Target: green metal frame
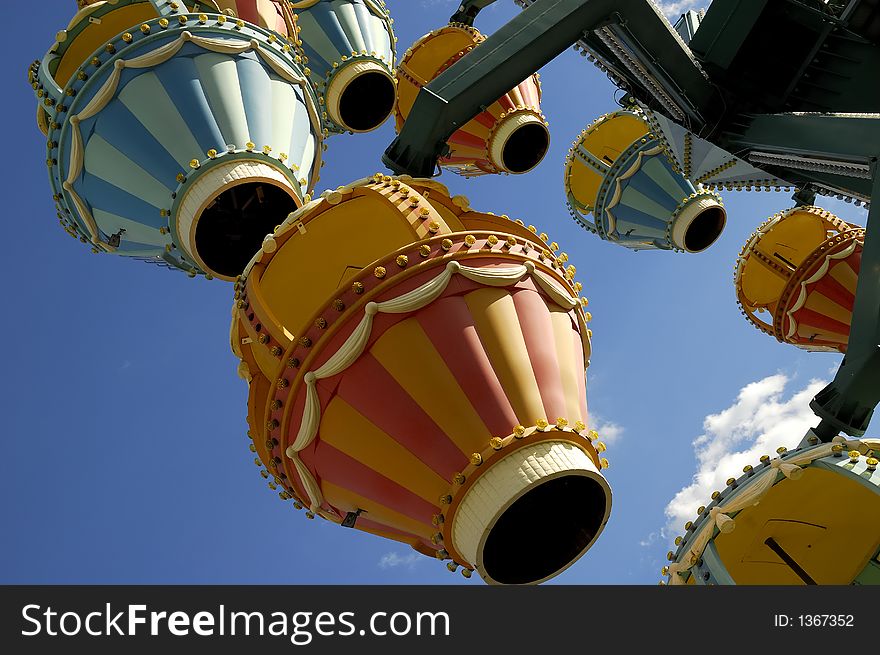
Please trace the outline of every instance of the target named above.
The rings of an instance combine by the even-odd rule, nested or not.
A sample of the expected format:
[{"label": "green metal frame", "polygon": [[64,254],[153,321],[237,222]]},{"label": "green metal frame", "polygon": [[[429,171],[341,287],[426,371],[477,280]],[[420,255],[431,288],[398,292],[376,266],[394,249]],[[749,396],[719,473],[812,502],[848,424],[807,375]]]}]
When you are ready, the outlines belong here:
[{"label": "green metal frame", "polygon": [[[827,442],[841,431],[854,436],[861,436],[865,434],[875,408],[880,401],[880,200],[872,204],[869,214],[853,313],[847,352],[831,384],[818,393],[810,405],[813,410],[822,420],[816,431],[816,435]],[[872,197],[880,199],[880,167],[875,156],[873,163],[873,182]]]},{"label": "green metal frame", "polygon": [[[880,60],[880,45],[857,32],[866,29],[865,11],[880,11],[857,0],[849,0],[845,7],[818,9],[806,0],[786,0],[786,12],[814,35],[815,43],[795,43],[803,54],[780,96],[777,79],[756,90],[754,101],[735,89],[725,89],[709,74],[652,3],[644,0],[538,0],[422,89],[407,121],[382,158],[393,172],[432,177],[439,157],[448,152],[447,140],[456,130],[513,87],[575,43],[591,52],[615,83],[640,102],[683,124],[690,130],[772,174],[799,187],[794,199],[800,204],[814,200],[816,190],[829,190],[868,202],[872,197],[880,198],[880,115],[845,112],[880,111],[880,96],[874,91],[856,96],[868,68]],[[810,404],[821,420],[815,435],[827,441],[840,432],[862,436],[880,399],[880,205],[874,204],[870,211],[847,353],[833,381]],[[754,58],[755,46],[748,52],[749,37],[767,11],[777,11],[781,5],[763,0],[715,0],[691,45],[704,51],[709,72],[735,63],[743,48]],[[816,100],[797,96],[797,81],[815,67],[820,57],[838,56],[852,75],[838,73],[820,89],[834,106],[820,114],[801,111]],[[472,24],[479,12],[495,0],[464,0],[451,21]],[[862,23],[850,30],[847,20],[860,10]],[[833,37],[843,50],[835,54],[825,45]]]},{"label": "green metal frame", "polygon": [[[713,118],[720,107],[716,90],[703,74],[678,36],[646,0],[538,0],[422,89],[402,130],[383,156],[383,161],[392,171],[419,176],[433,176],[438,157],[445,153],[447,139],[459,128],[504,94],[580,39],[588,31],[605,26],[628,26],[628,33],[654,55],[654,66],[666,72],[670,89],[687,89],[688,107],[698,125],[704,124],[701,116]],[[462,8],[453,18],[473,20],[479,7],[492,4],[484,0],[462,3]]]}]

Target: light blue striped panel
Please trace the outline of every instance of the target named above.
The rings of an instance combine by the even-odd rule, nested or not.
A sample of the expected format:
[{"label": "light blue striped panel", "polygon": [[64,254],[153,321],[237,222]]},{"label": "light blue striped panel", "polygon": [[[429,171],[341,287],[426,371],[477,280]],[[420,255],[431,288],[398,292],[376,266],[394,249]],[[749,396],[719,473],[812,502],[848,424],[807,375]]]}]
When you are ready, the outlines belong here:
[{"label": "light blue striped panel", "polygon": [[235,59],[219,53],[205,53],[195,56],[193,60],[199,75],[198,79],[203,89],[215,120],[227,144],[234,144],[240,148],[250,140],[250,133]]},{"label": "light blue striped panel", "polygon": [[[342,55],[350,56],[352,51],[360,52],[360,48],[354,48],[361,39],[359,35],[361,27],[357,22],[355,17],[343,11],[351,8],[351,2],[332,2],[330,3],[320,3],[308,13],[314,18],[322,32],[327,35],[337,52]],[[358,35],[354,38],[350,38],[354,34]],[[347,27],[342,27],[345,22]],[[338,61],[338,57],[333,59]]]},{"label": "light blue striped panel", "polygon": [[257,61],[253,58],[247,57],[236,61],[238,79],[244,104],[243,108],[247,118],[249,138],[259,149],[266,145],[271,146],[276,153],[287,148],[287,144],[276,143],[273,132],[272,107],[271,101],[272,95],[272,82],[273,78],[266,74],[266,69]]},{"label": "light blue striped panel", "polygon": [[[84,152],[84,168],[73,187],[88,207],[105,239],[125,228],[118,254],[151,257],[163,252],[169,237],[158,232],[169,221],[159,211],[171,207],[181,171],[192,178],[189,161],[205,159],[210,148],[223,152],[229,143],[242,150],[248,141],[256,143],[258,152],[267,144],[275,157],[283,151],[290,156],[284,164],[275,160],[273,165],[293,168],[291,178],[306,180],[302,192],[309,186],[319,140],[309,116],[303,90],[281,78],[253,52],[231,55],[209,52],[193,43],[186,43],[173,59],[151,69],[123,69],[115,98],[97,115],[80,123]],[[77,98],[77,105],[82,108],[101,87],[114,67],[108,64],[95,73],[88,89]],[[146,50],[152,51],[177,37],[170,33],[168,39],[153,39]],[[62,150],[69,157],[71,137],[69,124],[62,140]],[[66,156],[61,156],[61,173],[66,176]],[[128,52],[126,60],[144,53]]]},{"label": "light blue striped panel", "polygon": [[364,49],[369,53],[374,52],[378,55],[384,55],[387,57],[391,55],[390,42],[385,24],[383,20],[376,16],[364,5],[360,3],[354,3],[353,8],[359,24],[365,26],[361,33],[361,37],[364,42]]},{"label": "light blue striped panel", "polygon": [[[289,120],[293,127],[288,152],[290,165],[296,164],[299,168],[297,179],[304,177],[309,179],[311,169],[315,159],[317,140],[317,135],[312,135],[306,139],[300,138],[299,134],[310,125],[311,119],[306,105],[303,101],[303,91],[299,88],[295,88],[294,92],[298,100],[289,116]],[[276,93],[280,93],[280,89],[276,89]]]},{"label": "light blue striped panel", "polygon": [[129,242],[124,240],[120,243],[120,247],[116,250],[116,254],[131,257],[143,257],[160,256],[164,250],[147,244],[143,244],[134,242]]},{"label": "light blue striped panel", "polygon": [[382,18],[372,13],[362,0],[323,0],[312,7],[298,12],[304,51],[309,60],[309,66],[316,81],[325,79],[334,62],[342,64],[341,56],[352,58],[352,51],[360,54],[363,50],[393,65],[394,53],[392,39]]},{"label": "light blue striped panel", "polygon": [[[85,173],[101,179],[135,196],[143,199],[158,210],[170,205],[170,197],[177,184],[165,185],[142,167],[136,151],[121,149],[109,143],[99,134],[93,134],[88,140],[85,150]],[[90,204],[95,205],[98,199],[89,199]]]},{"label": "light blue striped panel", "polygon": [[651,240],[656,239],[665,240],[668,222],[651,214],[646,213],[633,207],[621,204],[611,209],[616,221],[616,229],[622,239],[626,237],[635,240]]},{"label": "light blue striped panel", "polygon": [[300,37],[303,42],[302,48],[308,60],[308,66],[312,73],[312,79],[323,80],[331,69],[333,62],[340,62],[341,54],[350,54],[350,50],[342,39],[336,44],[327,32],[326,24],[330,23],[326,13],[320,9],[322,3],[310,10],[304,11],[299,14]]},{"label": "light blue striped panel", "polygon": [[623,186],[629,191],[637,192],[659,206],[663,207],[663,214],[674,212],[681,199],[687,196],[679,192],[674,196],[669,194],[652,179],[642,172],[635,176]]},{"label": "light blue striped panel", "polygon": [[139,165],[153,177],[172,189],[178,186],[175,177],[181,165],[173,157],[137,119],[120,100],[114,100],[98,115],[94,132],[119,150],[130,153],[135,157]]},{"label": "light blue striped panel", "polygon": [[109,213],[125,217],[151,227],[157,230],[167,224],[167,218],[162,217],[157,209],[140,198],[101,179],[91,175],[85,174],[76,186],[77,191],[86,199],[92,208],[99,208]]},{"label": "light blue striped panel", "polygon": [[195,65],[191,57],[177,57],[167,62],[154,71],[174,105],[186,121],[190,132],[200,146],[200,155],[203,156],[210,149],[225,149],[227,144],[209,105],[203,89],[200,83]]},{"label": "light blue striped panel", "polygon": [[642,168],[646,175],[646,178],[651,180],[667,194],[674,198],[679,202],[695,192],[695,186],[682,174],[674,171],[670,162],[665,156],[656,155],[644,163]]}]

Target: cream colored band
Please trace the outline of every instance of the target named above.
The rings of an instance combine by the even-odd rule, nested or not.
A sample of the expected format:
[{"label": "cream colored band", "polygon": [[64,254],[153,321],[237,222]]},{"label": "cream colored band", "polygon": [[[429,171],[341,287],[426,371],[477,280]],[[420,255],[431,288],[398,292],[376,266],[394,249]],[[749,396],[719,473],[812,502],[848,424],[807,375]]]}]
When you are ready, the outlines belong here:
[{"label": "cream colored band", "polygon": [[341,117],[340,103],[345,90],[358,78],[366,74],[378,73],[388,78],[394,85],[394,79],[387,69],[375,61],[371,60],[354,60],[340,68],[333,77],[326,91],[325,100],[328,116],[337,124],[353,132],[363,132],[375,129],[378,125],[372,127],[368,130],[356,130],[347,125]]},{"label": "cream colored band", "polygon": [[210,269],[198,254],[195,242],[196,229],[199,219],[209,204],[225,190],[248,182],[264,182],[283,189],[300,204],[298,191],[280,170],[264,162],[238,159],[209,168],[203,173],[195,172],[199,177],[194,181],[181,200],[176,218],[176,224],[180,244],[188,256],[198,263],[201,268],[219,278],[230,279]]},{"label": "cream colored band", "polygon": [[[454,515],[452,530],[453,545],[458,553],[474,566],[489,584],[498,584],[486,573],[483,563],[483,550],[488,536],[498,519],[514,502],[541,483],[563,476],[581,476],[593,479],[603,487],[606,499],[605,512],[600,525],[604,525],[610,512],[611,491],[609,485],[592,460],[583,450],[570,443],[559,441],[546,441],[518,449],[489,467],[467,491]],[[567,568],[586,552],[598,536],[600,529],[586,547],[566,565],[537,583],[555,576]]]},{"label": "cream colored band", "polygon": [[679,214],[673,225],[671,238],[675,246],[688,252],[695,252],[685,247],[685,239],[688,229],[697,217],[707,210],[714,208],[723,208],[717,199],[711,196],[705,196],[696,199],[685,206]]},{"label": "cream colored band", "polygon": [[[489,154],[492,164],[499,170],[510,173],[522,174],[528,171],[510,171],[504,164],[504,149],[508,142],[515,132],[526,125],[539,124],[546,130],[543,120],[531,112],[524,112],[518,111],[504,118],[497,126],[490,140]],[[536,164],[541,161],[542,157]]]}]

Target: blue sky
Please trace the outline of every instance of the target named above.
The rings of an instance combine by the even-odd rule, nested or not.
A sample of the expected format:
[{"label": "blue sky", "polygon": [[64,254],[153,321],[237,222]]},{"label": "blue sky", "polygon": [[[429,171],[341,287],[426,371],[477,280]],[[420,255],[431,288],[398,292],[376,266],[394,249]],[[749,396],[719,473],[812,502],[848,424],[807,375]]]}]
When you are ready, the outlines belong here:
[{"label": "blue sky", "polygon": [[[309,521],[265,486],[248,448],[245,417],[247,392],[228,344],[232,286],[89,251],[59,228],[46,177],[44,138],[34,122],[35,100],[25,78],[28,65],[42,55],[75,10],[74,0],[42,2],[39,22],[28,2],[6,7],[7,23],[21,27],[6,33],[6,156],[2,162],[8,236],[2,391],[0,583],[394,583],[475,584],[403,546],[322,521]],[[534,223],[568,252],[591,303],[594,354],[587,378],[592,418],[609,440],[609,480],[615,493],[611,522],[592,550],[554,582],[574,584],[656,583],[676,525],[710,493],[714,482],[778,445],[796,443],[812,420],[807,405],[820,380],[829,380],[839,355],[807,354],[756,332],[738,313],[732,283],[734,261],[743,243],[761,220],[792,204],[788,193],[727,193],[728,227],[716,245],[699,255],[630,251],[588,235],[567,216],[562,187],[563,160],[574,137],[595,117],[614,108],[614,87],[587,61],[569,50],[543,69],[544,111],[551,123],[552,147],[544,162],[528,176],[464,180],[445,172],[440,181],[470,198],[474,207]],[[332,138],[319,191],[383,170],[379,157],[394,136],[391,120],[373,134]],[[389,0],[402,53],[417,37],[445,23],[457,4],[446,0]],[[519,10],[511,1],[502,0],[479,17],[478,27],[490,33]],[[838,201],[819,202],[849,221],[865,224],[865,211]]]}]

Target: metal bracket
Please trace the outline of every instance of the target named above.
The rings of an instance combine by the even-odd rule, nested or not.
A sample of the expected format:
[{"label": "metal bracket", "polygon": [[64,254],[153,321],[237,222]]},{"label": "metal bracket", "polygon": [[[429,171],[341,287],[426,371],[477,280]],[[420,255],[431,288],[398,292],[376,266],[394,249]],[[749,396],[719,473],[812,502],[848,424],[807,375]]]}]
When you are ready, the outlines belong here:
[{"label": "metal bracket", "polygon": [[341,523],[341,527],[348,528],[354,528],[359,517],[364,510],[359,508],[356,512],[348,512],[344,518]]},{"label": "metal bracket", "polygon": [[473,26],[474,20],[481,10],[494,3],[497,0],[462,0],[458,10],[450,19],[450,23],[458,23]]}]

